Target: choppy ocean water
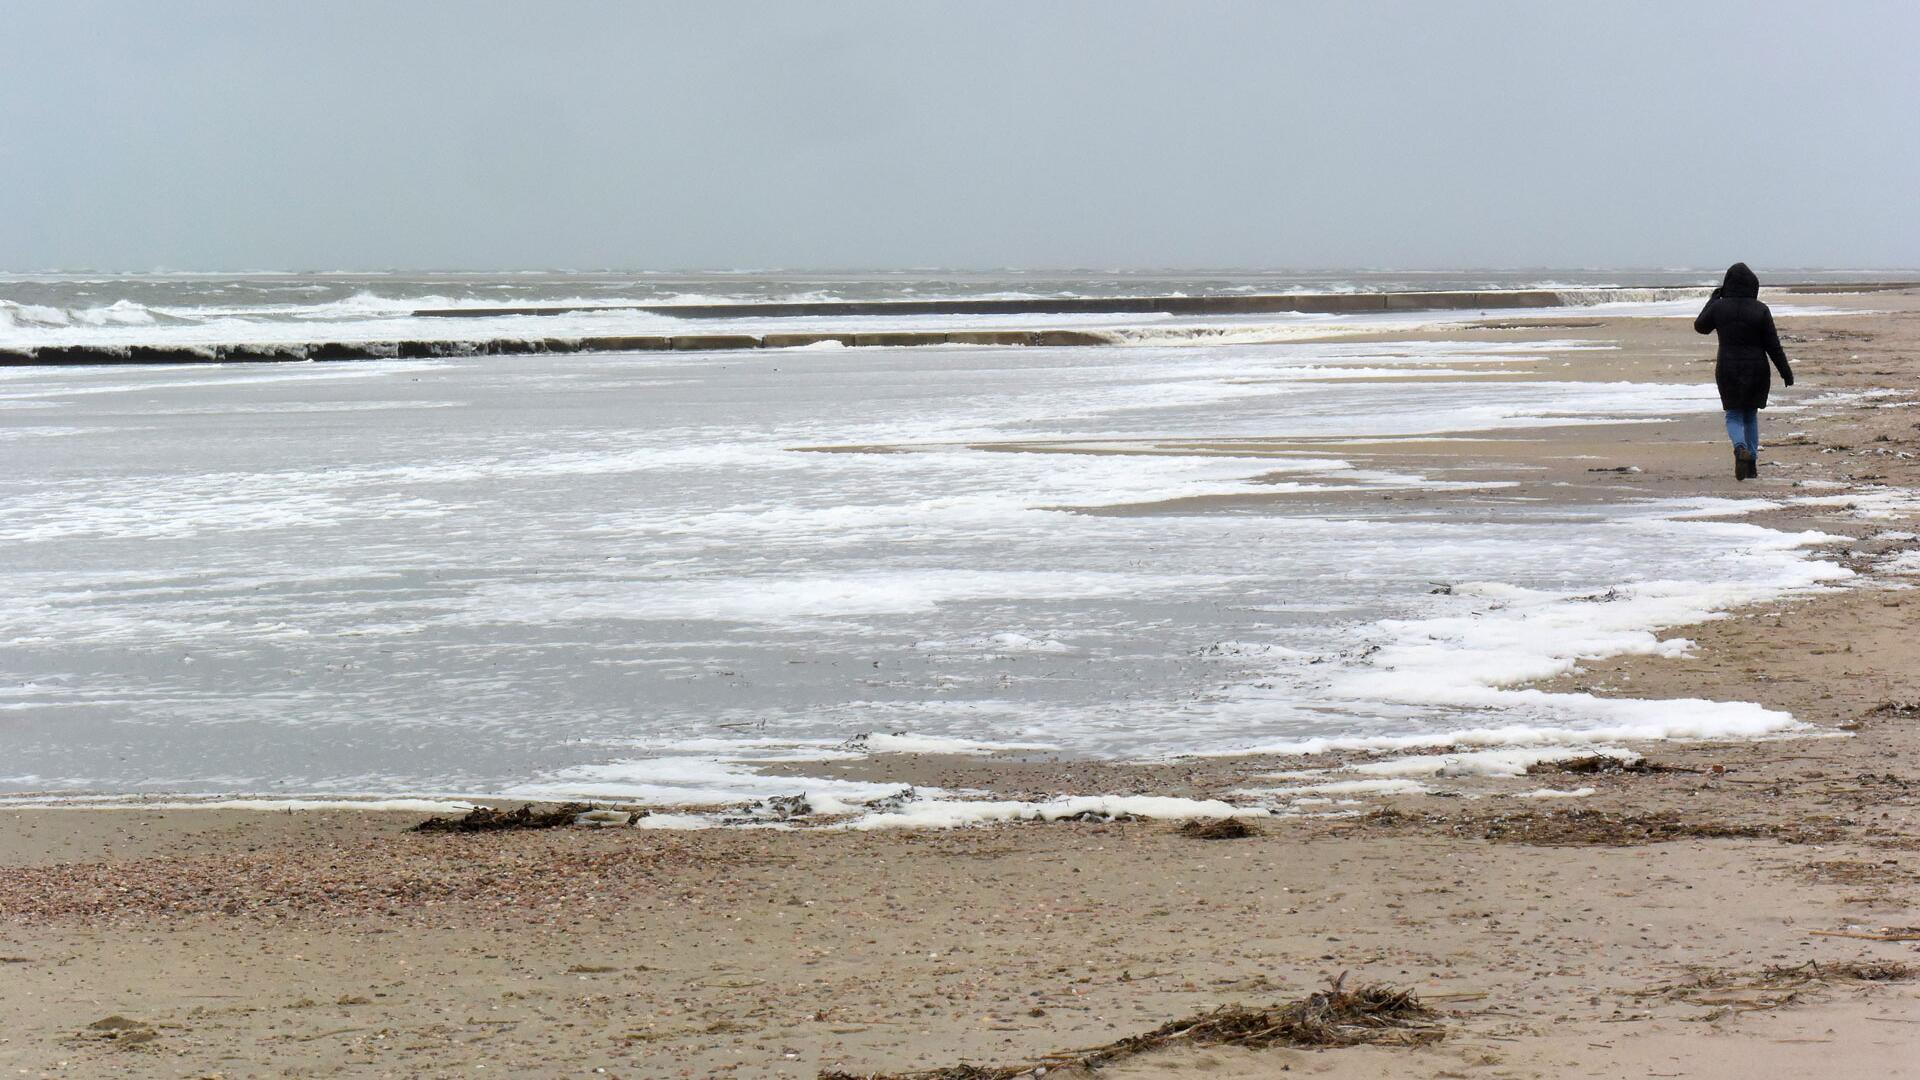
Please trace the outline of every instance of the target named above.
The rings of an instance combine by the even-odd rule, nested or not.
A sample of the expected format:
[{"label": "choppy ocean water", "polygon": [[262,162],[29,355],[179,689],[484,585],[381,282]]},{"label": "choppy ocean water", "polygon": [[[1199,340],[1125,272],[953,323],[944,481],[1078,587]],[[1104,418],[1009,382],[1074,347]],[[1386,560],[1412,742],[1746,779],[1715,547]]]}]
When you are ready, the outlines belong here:
[{"label": "choppy ocean water", "polygon": [[[190,274],[0,274],[0,349],[63,345],[183,345],[406,338],[451,338],[726,331],[728,323],[620,310],[623,305],[828,301],[851,301],[1485,290],[1625,286],[1655,289],[1714,284],[1718,270],[1556,270],[1552,271],[1098,272],[932,272],[841,273],[733,272],[620,274],[530,272],[506,274],[263,273],[237,276]],[[581,305],[607,308],[558,318],[417,319],[416,309]],[[1876,271],[1786,270],[1772,279],[1802,281],[1899,279],[1902,274]],[[954,319],[910,319],[912,326],[955,326]],[[813,329],[813,323],[782,323],[782,329]],[[1021,322],[1002,318],[995,327]]]},{"label": "choppy ocean water", "polygon": [[[1430,477],[1355,468],[1337,439],[1598,422],[1711,411],[1711,388],[1533,377],[1574,355],[1604,363],[1605,347],[1576,339],[1526,347],[1420,341],[1167,347],[839,349],[171,368],[6,369],[0,384],[0,792],[585,793],[683,803],[790,793],[798,782],[759,775],[753,763],[899,747],[1019,746],[1127,758],[1469,736],[1488,743],[1775,731],[1788,719],[1743,703],[1611,703],[1504,689],[1588,654],[1667,649],[1650,630],[1841,575],[1793,538],[1677,504],[1505,505],[1494,516],[1469,492],[1417,513],[1335,496],[1442,486]],[[201,333],[228,317],[276,325],[405,317],[340,309],[469,299],[441,281],[368,282],[167,282],[153,295],[50,296],[0,282],[9,304],[66,311],[0,327],[0,335]],[[899,295],[905,287],[979,295],[1063,289],[1022,279],[807,282],[742,277],[700,298]],[[476,302],[554,302],[596,295],[583,279],[490,282]],[[1282,453],[1170,452],[1168,440],[1323,439]],[[1252,491],[1300,495],[1256,511],[1183,503],[1141,514],[1112,508]],[[1481,378],[1423,385],[1416,411],[1391,375],[1453,371]],[[74,316],[120,303],[157,312],[154,324]],[[1423,288],[1494,287],[1485,275],[1416,283]],[[819,782],[820,791],[860,797],[885,787]]]}]

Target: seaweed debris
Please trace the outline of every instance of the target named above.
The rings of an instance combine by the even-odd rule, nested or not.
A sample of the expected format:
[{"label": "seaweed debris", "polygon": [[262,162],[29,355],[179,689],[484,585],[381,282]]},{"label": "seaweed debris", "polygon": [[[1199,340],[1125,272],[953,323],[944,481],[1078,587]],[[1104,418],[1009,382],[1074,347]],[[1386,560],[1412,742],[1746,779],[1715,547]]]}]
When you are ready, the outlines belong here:
[{"label": "seaweed debris", "polygon": [[1538,762],[1527,767],[1527,775],[1558,774],[1607,775],[1679,773],[1698,774],[1703,770],[1685,767],[1658,764],[1642,759],[1629,760],[1603,754],[1593,754],[1571,758]]},{"label": "seaweed debris", "polygon": [[1909,926],[1905,927],[1883,927],[1876,930],[1852,928],[1834,931],[1812,930],[1807,933],[1816,936],[1852,938],[1856,939],[1883,942],[1901,942],[1920,941],[1920,927]]},{"label": "seaweed debris", "polygon": [[481,832],[520,829],[541,829],[572,825],[583,814],[595,810],[591,805],[582,803],[565,803],[537,812],[529,802],[516,810],[506,811],[480,805],[459,818],[434,816],[411,827],[412,832]]},{"label": "seaweed debris", "polygon": [[1888,886],[1907,883],[1916,879],[1912,873],[1902,868],[1896,860],[1889,859],[1876,862],[1848,859],[1836,859],[1809,863],[1803,870],[1807,880],[1818,883],[1823,882],[1855,886]]},{"label": "seaweed debris", "polygon": [[1776,839],[1791,843],[1815,842],[1831,838],[1833,830],[1810,826],[1785,827],[1771,824],[1752,825],[1691,820],[1673,812],[1631,815],[1584,809],[1506,814],[1484,822],[1482,837],[1490,841],[1546,846],[1629,846],[1689,839]]},{"label": "seaweed debris", "polygon": [[1439,1040],[1443,1034],[1432,1011],[1412,992],[1377,983],[1346,991],[1343,974],[1327,989],[1295,1001],[1265,1008],[1224,1006],[1098,1047],[1048,1055],[1035,1061],[1009,1066],[960,1065],[894,1074],[821,1071],[818,1080],[1017,1080],[1065,1068],[1096,1069],[1129,1057],[1174,1046],[1235,1046],[1257,1049],[1279,1046],[1304,1048],[1345,1047],[1364,1044],[1421,1045]]},{"label": "seaweed debris", "polygon": [[1194,819],[1186,822],[1178,829],[1179,834],[1187,838],[1205,840],[1239,839],[1259,835],[1258,829],[1241,818]]},{"label": "seaweed debris", "polygon": [[1540,846],[1633,846],[1690,839],[1772,839],[1787,843],[1819,843],[1836,838],[1839,824],[1852,824],[1842,818],[1784,826],[1772,824],[1741,824],[1708,820],[1693,820],[1673,811],[1633,815],[1586,809],[1513,812],[1485,817],[1452,817],[1431,813],[1413,813],[1385,807],[1349,823],[1343,831],[1429,831],[1465,838]]},{"label": "seaweed debris", "polygon": [[94,1038],[114,1043],[119,1049],[133,1049],[142,1047],[158,1038],[158,1034],[153,1025],[147,1022],[115,1014],[90,1023],[80,1035],[81,1038]]},{"label": "seaweed debris", "polygon": [[1748,1011],[1771,1009],[1796,1002],[1809,988],[1844,983],[1886,983],[1911,981],[1920,976],[1920,969],[1896,961],[1852,961],[1829,963],[1810,961],[1802,964],[1768,966],[1756,972],[1720,971],[1698,968],[1691,979],[1635,992],[1634,998],[1663,998],[1698,1005]]}]

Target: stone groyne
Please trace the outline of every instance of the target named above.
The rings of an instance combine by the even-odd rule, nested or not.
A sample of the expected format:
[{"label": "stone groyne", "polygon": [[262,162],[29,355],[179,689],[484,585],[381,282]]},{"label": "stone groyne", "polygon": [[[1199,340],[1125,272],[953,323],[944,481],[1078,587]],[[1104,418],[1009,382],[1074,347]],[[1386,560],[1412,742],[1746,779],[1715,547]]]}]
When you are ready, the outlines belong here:
[{"label": "stone groyne", "polygon": [[521,355],[622,352],[781,349],[832,341],[847,346],[920,346],[950,344],[983,345],[1059,346],[1113,344],[1115,336],[1092,331],[1054,330],[1028,331],[974,331],[796,332],[792,333],[639,335],[463,340],[399,340],[385,341],[206,345],[202,346],[104,345],[47,346],[24,349],[0,347],[0,367],[49,366],[255,363],[454,358]]}]

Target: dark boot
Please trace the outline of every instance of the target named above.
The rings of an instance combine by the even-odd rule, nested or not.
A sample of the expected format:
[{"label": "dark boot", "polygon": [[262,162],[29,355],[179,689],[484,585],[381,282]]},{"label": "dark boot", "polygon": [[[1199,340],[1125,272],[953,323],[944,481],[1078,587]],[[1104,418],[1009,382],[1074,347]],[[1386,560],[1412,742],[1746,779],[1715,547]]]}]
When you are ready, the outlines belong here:
[{"label": "dark boot", "polygon": [[1744,447],[1736,446],[1734,451],[1737,480],[1745,480],[1757,477],[1757,471],[1753,454]]}]

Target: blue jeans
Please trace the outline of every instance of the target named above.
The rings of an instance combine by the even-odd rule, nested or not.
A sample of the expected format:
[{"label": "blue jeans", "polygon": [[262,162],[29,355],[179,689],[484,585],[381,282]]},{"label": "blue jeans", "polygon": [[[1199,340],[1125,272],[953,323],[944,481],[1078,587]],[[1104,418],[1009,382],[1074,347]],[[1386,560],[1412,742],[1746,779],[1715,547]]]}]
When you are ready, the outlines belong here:
[{"label": "blue jeans", "polygon": [[1726,427],[1730,438],[1736,448],[1744,448],[1757,456],[1759,449],[1759,422],[1758,411],[1753,409],[1737,410],[1725,410]]}]

